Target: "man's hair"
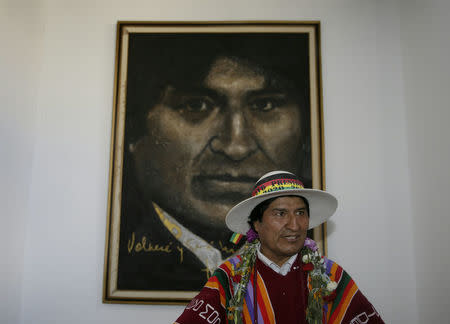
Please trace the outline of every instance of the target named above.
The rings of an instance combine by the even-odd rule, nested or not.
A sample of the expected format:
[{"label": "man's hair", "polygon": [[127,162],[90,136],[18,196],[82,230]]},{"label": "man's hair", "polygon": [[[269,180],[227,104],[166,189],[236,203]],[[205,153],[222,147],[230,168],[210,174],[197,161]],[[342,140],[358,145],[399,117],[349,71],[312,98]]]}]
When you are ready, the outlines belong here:
[{"label": "man's hair", "polygon": [[[255,230],[254,226],[254,222],[258,221],[261,222],[262,220],[263,213],[267,210],[268,206],[275,200],[281,197],[274,197],[266,200],[257,205],[252,211],[248,219],[248,223],[253,230]],[[309,218],[310,212],[309,207],[309,203],[307,199],[301,196],[291,195],[293,196],[282,196],[285,197],[295,197],[302,198],[306,206],[306,208]]]}]

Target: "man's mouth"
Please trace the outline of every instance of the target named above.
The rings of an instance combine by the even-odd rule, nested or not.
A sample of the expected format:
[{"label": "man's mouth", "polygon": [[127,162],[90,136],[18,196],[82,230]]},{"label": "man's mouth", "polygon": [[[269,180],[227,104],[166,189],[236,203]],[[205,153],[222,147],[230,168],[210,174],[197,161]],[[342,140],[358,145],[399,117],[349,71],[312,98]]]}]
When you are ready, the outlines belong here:
[{"label": "man's mouth", "polygon": [[285,239],[290,242],[294,242],[300,239],[301,235],[299,234],[295,235],[289,235],[281,236]]}]

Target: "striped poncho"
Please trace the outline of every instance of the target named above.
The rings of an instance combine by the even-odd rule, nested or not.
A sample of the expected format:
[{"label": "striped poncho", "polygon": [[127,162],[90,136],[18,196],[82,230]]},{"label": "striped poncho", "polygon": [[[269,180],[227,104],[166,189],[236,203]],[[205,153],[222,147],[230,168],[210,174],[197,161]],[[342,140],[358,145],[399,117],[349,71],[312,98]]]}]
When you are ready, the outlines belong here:
[{"label": "striped poncho", "polygon": [[[255,263],[256,273],[252,272],[246,292],[242,311],[243,323],[248,324],[256,323],[261,324],[282,324],[307,323],[305,313],[308,293],[307,284],[307,274],[303,271],[301,261],[298,256],[289,273],[285,276],[281,276],[268,267],[259,260]],[[214,273],[197,296],[190,303],[175,323],[180,324],[218,324],[231,323],[227,318],[227,310],[236,285],[240,278],[234,270],[241,261],[241,256],[235,256],[222,264]],[[333,300],[324,303],[322,323],[348,323],[352,324],[371,323],[384,323],[374,308],[359,290],[352,278],[337,264],[330,260],[325,258],[326,271],[330,278],[338,283]]]}]

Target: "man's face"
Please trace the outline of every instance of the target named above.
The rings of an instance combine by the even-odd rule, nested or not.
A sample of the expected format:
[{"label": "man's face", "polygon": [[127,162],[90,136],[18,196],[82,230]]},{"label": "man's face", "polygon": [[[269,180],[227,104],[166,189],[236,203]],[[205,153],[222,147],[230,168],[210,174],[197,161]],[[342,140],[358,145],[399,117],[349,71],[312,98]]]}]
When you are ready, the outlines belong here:
[{"label": "man's face", "polygon": [[281,197],[274,200],[264,212],[261,220],[254,223],[255,230],[258,232],[261,244],[261,252],[272,261],[276,263],[280,266],[285,262],[293,255],[299,252],[303,246],[306,237],[309,224],[309,217],[306,206],[302,197]]},{"label": "man's face", "polygon": [[300,162],[300,149],[302,141],[302,125],[300,107],[284,90],[267,88],[267,78],[248,65],[229,58],[220,58],[214,61],[201,85],[183,88],[167,87],[159,103],[149,110],[146,121],[148,132],[131,149],[135,159],[137,176],[144,191],[154,201],[188,227],[193,224],[207,229],[213,227],[223,230],[225,216],[229,209],[248,196],[260,175],[275,169],[281,169],[297,173]]}]

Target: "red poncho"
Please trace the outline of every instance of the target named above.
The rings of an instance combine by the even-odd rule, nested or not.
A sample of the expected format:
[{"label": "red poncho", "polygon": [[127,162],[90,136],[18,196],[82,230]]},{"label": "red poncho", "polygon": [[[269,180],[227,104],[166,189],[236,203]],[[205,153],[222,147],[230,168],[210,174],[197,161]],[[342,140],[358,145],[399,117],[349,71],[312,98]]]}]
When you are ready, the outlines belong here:
[{"label": "red poncho", "polygon": [[[244,300],[242,315],[244,324],[254,324],[256,315],[258,324],[274,323],[285,324],[296,324],[307,323],[305,313],[308,295],[307,280],[307,274],[302,268],[301,260],[298,256],[289,273],[284,277],[271,269],[257,258],[255,266],[257,276],[252,272]],[[241,256],[236,256],[223,263],[214,273],[197,296],[192,300],[174,324],[220,324],[229,323],[227,319],[227,310],[229,301],[233,293],[233,287],[240,278],[233,270],[241,260]],[[341,323],[358,324],[367,323],[371,324],[384,323],[380,316],[371,304],[361,292],[348,274],[337,264],[325,258],[325,266],[330,279],[338,283],[336,290],[331,301],[324,301],[322,323],[334,324]],[[254,291],[255,281],[256,277],[256,292]]]}]

